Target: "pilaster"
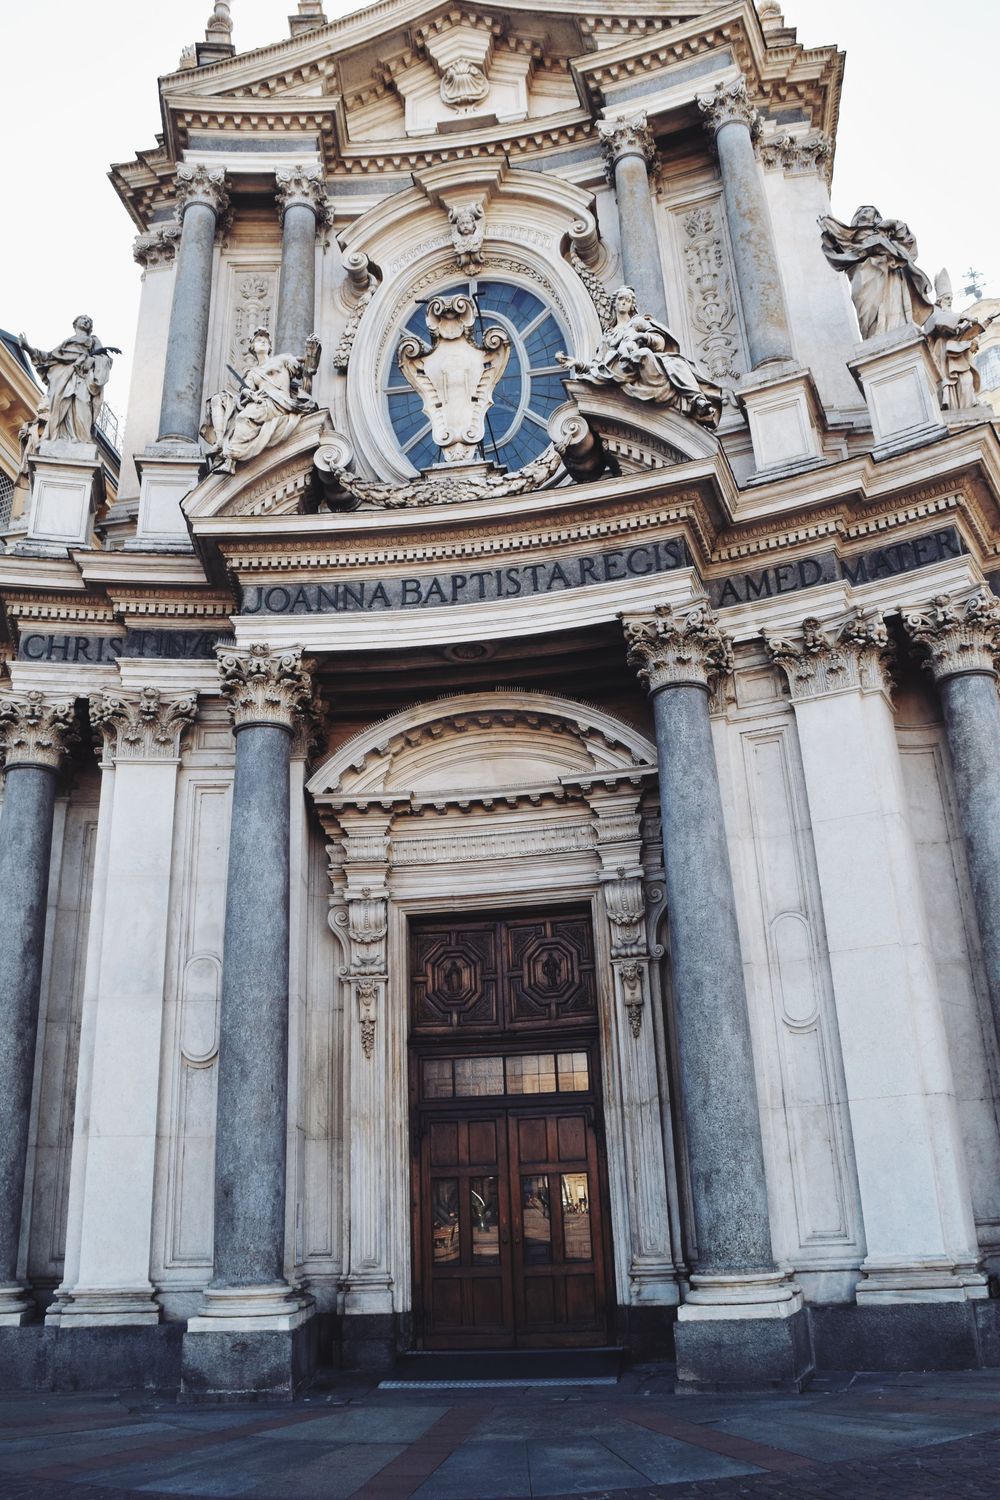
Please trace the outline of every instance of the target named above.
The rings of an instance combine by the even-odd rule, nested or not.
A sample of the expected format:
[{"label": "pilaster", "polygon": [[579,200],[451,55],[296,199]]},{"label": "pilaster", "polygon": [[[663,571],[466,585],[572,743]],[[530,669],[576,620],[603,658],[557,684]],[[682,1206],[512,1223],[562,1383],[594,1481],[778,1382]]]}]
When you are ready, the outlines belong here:
[{"label": "pilaster", "polygon": [[768,652],[787,677],[796,719],[826,930],[867,1249],[856,1294],[859,1305],[921,1301],[962,1301],[985,1296],[944,1025],[893,723],[888,632],[878,611],[856,611],[840,622],[806,618],[799,633],[767,638]]},{"label": "pilaster", "polygon": [[103,740],[103,780],[97,841],[105,852],[101,895],[92,908],[85,989],[86,1065],[81,1067],[70,1189],[75,1211],[63,1281],[45,1321],[62,1328],[153,1324],[160,1318],[150,1277],[152,1223],[177,774],[182,743],[197,714],[196,693],[169,698],[152,682],[136,692],[103,693],[90,699],[90,721]]}]

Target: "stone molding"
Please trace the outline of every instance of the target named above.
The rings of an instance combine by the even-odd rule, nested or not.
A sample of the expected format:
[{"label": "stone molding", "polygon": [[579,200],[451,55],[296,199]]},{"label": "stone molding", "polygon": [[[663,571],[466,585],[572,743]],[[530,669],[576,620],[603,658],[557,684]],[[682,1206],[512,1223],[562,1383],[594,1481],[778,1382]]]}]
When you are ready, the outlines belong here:
[{"label": "stone molding", "polygon": [[833,147],[829,137],[821,132],[813,132],[806,136],[795,136],[787,131],[761,142],[760,155],[763,166],[768,170],[783,169],[787,174],[800,175],[819,172],[828,182],[832,173]]},{"label": "stone molding", "polygon": [[597,126],[606,172],[610,183],[613,187],[616,163],[625,156],[636,155],[644,160],[648,171],[655,171],[659,160],[655,141],[644,112],[609,120],[598,120]]},{"label": "stone molding", "polygon": [[915,643],[927,649],[925,664],[937,682],[958,674],[978,673],[996,676],[996,659],[1000,652],[1000,600],[986,590],[979,590],[968,597],[937,595],[924,608],[902,613],[904,628]]},{"label": "stone molding", "polygon": [[693,685],[711,690],[720,677],[729,674],[734,666],[731,640],[720,628],[716,616],[707,605],[698,604],[675,613],[670,605],[655,605],[652,616],[620,616],[626,639],[628,663],[651,694],[663,689],[681,685]]},{"label": "stone molding", "polygon": [[176,256],[180,238],[180,225],[176,221],[153,228],[137,236],[133,242],[133,258],[146,269],[172,263]]},{"label": "stone molding", "polygon": [[73,701],[69,699],[48,701],[39,690],[31,690],[23,699],[5,698],[0,702],[0,751],[4,756],[4,768],[8,770],[15,765],[33,765],[58,770],[66,753],[78,738]]},{"label": "stone molding", "polygon": [[145,686],[136,695],[120,696],[106,693],[90,698],[90,720],[103,737],[106,751],[114,761],[178,758],[183,735],[194,723],[197,712],[197,692],[186,694],[170,701],[164,701],[161,691],[154,686]]},{"label": "stone molding", "polygon": [[327,193],[322,167],[316,164],[277,167],[275,171],[275,192],[278,209],[279,221],[283,223],[287,208],[294,206],[304,206],[310,208],[315,215],[318,227],[325,227],[332,222],[332,208]]},{"label": "stone molding", "polygon": [[770,659],[783,670],[787,678],[793,702],[848,689],[889,692],[889,668],[893,653],[882,613],[875,609],[858,609],[837,629],[831,631],[824,628],[818,618],[811,616],[803,619],[800,638],[763,634]]},{"label": "stone molding", "polygon": [[761,126],[760,116],[751,99],[745,76],[726,84],[719,83],[712,92],[698,96],[698,104],[703,116],[703,123],[715,136],[721,128],[731,123],[743,124],[749,131],[753,141],[760,136]]},{"label": "stone molding", "polygon": [[221,692],[228,702],[235,732],[250,725],[274,725],[293,732],[301,716],[311,708],[312,684],[310,673],[302,666],[302,647],[296,646],[280,651],[273,651],[265,643],[253,643],[245,651],[223,646],[218,653]]},{"label": "stone molding", "polygon": [[181,163],[177,169],[175,198],[178,217],[181,221],[186,209],[193,204],[199,203],[211,208],[217,219],[221,219],[228,209],[230,201],[227,189],[226,174],[224,168],[211,168],[200,163],[194,164]]}]

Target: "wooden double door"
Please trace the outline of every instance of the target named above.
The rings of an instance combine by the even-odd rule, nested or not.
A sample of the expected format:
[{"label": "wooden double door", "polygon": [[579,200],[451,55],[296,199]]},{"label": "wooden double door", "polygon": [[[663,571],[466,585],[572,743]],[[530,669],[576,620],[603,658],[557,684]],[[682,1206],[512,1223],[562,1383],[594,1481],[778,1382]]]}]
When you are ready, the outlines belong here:
[{"label": "wooden double door", "polygon": [[592,941],[588,916],[566,915],[423,924],[412,931],[411,1114],[415,1307],[417,1340],[425,1348],[547,1347],[603,1344],[608,1340],[610,1277]]}]

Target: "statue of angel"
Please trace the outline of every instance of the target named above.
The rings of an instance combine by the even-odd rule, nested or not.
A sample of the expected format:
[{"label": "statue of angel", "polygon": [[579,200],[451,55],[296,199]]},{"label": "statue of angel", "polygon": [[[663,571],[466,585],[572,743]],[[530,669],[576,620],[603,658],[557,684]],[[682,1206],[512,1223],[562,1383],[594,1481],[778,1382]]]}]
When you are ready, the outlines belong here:
[{"label": "statue of angel", "polygon": [[672,408],[701,425],[716,428],[721,416],[723,401],[722,389],[683,355],[678,342],[667,327],[647,313],[640,313],[634,288],[622,285],[613,295],[614,324],[603,334],[595,356],[589,361],[571,360],[561,353],[556,358],[572,378],[600,386],[618,386],[633,398]]},{"label": "statue of angel", "polygon": [[472,456],[483,441],[486,415],[511,353],[508,334],[496,325],[483,331],[481,347],[475,341],[473,330],[477,311],[471,297],[460,295],[451,298],[433,297],[427,305],[425,317],[431,340],[430,348],[414,335],[405,335],[398,346],[397,358],[402,374],[421,399],[425,413],[430,420],[433,440],[441,449],[446,462],[464,462]]},{"label": "statue of angel", "polygon": [[122,352],[114,347],[105,348],[93,332],[93,320],[87,315],[80,315],[74,321],[72,334],[48,353],[30,345],[22,333],[18,344],[31,360],[47,388],[48,417],[42,441],[67,441],[83,444],[93,443],[93,430],[103,402],[103,391],[111,373],[112,355]]},{"label": "statue of angel", "polygon": [[237,462],[244,461],[281,442],[292,433],[305,413],[317,410],[317,404],[310,395],[312,376],[318,367],[320,344],[313,335],[308,342],[304,358],[288,353],[272,354],[270,333],[265,328],[257,328],[251,339],[249,349],[251,364],[241,381],[238,395],[227,389],[210,397],[206,404],[206,419],[201,428],[201,435],[213,469],[225,473],[234,473]]},{"label": "statue of angel", "polygon": [[485,228],[485,217],[483,204],[478,202],[459,207],[453,205],[449,210],[448,215],[457,266],[472,275],[481,269],[483,257],[482,252]]}]

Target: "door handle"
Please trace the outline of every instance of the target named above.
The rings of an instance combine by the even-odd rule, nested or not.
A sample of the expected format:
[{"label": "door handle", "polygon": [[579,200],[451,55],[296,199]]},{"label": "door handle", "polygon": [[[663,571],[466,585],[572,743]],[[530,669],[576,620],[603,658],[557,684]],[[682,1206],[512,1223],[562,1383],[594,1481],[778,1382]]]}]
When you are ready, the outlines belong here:
[{"label": "door handle", "polygon": [[514,1239],[514,1244],[519,1246],[521,1243],[521,1236],[515,1234]]},{"label": "door handle", "polygon": [[503,1232],[501,1236],[501,1243],[505,1245],[509,1244],[510,1240],[510,1236],[507,1232]]}]

